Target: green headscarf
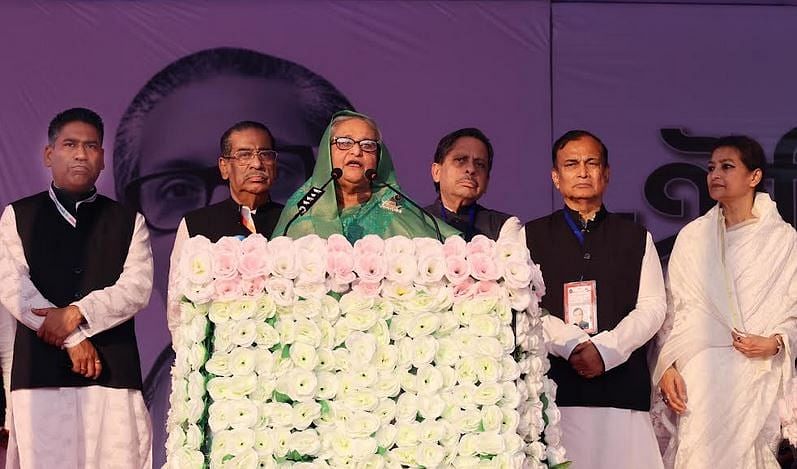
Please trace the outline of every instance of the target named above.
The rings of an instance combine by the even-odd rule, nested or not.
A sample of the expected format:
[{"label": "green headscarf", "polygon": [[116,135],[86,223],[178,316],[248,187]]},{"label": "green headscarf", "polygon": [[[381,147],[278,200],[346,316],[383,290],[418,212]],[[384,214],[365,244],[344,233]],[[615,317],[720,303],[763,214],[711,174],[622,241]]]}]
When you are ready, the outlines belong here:
[{"label": "green headscarf", "polygon": [[[310,210],[292,223],[286,236],[297,238],[310,234],[316,234],[325,239],[334,233],[343,234],[351,243],[371,233],[384,238],[401,235],[411,238],[416,237],[437,237],[433,222],[424,214],[386,187],[378,187],[380,182],[385,181],[401,190],[396,179],[392,158],[386,146],[380,142],[376,183],[373,187],[371,198],[363,204],[339,210],[335,190],[332,184],[327,187],[324,193]],[[282,235],[286,225],[298,211],[297,204],[306,193],[313,187],[319,188],[329,180],[332,168],[331,159],[331,122],[322,136],[313,175],[288,200],[273,233],[274,238]],[[460,233],[442,221],[437,219],[443,238]],[[335,114],[332,120],[339,116],[368,117],[351,111],[342,111]]]}]

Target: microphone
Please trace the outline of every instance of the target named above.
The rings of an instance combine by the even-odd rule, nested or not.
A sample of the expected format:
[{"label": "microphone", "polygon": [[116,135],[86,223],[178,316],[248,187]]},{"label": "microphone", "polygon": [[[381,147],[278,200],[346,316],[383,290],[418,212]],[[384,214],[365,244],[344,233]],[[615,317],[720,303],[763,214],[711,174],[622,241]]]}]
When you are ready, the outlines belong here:
[{"label": "microphone", "polygon": [[[433,216],[426,210],[410,198],[400,191],[394,186],[382,180],[379,184],[390,189],[413,206],[419,210],[425,215],[431,219],[435,228],[437,239],[441,242],[443,242],[443,238],[436,218]],[[365,178],[372,182],[377,178],[377,171],[373,169],[369,169],[365,171]]]},{"label": "microphone", "polygon": [[286,236],[289,228],[293,222],[308,211],[320,198],[324,193],[327,186],[333,181],[338,179],[343,175],[343,171],[339,168],[333,168],[331,172],[330,177],[322,186],[321,188],[311,187],[305,195],[301,198],[297,204],[297,212],[287,223],[283,232],[283,236]]}]

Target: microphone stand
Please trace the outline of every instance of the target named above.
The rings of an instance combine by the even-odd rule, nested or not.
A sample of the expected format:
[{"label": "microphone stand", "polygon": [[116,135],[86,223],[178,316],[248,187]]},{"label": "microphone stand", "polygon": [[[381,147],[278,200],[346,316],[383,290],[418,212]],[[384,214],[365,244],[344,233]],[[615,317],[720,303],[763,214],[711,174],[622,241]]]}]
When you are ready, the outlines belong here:
[{"label": "microphone stand", "polygon": [[306,213],[320,198],[324,193],[326,188],[331,182],[340,178],[344,172],[339,168],[334,168],[331,172],[330,178],[324,184],[321,188],[311,187],[308,191],[297,204],[297,212],[289,221],[286,225],[282,235],[286,236],[289,228],[298,218]]},{"label": "microphone stand", "polygon": [[[430,218],[435,228],[437,238],[442,244],[443,240],[442,235],[436,218],[414,201],[395,187],[387,182],[380,181],[378,184],[382,186],[390,189],[420,211],[423,214]],[[369,169],[365,173],[365,177],[373,183],[377,176],[377,172],[373,169]]]}]

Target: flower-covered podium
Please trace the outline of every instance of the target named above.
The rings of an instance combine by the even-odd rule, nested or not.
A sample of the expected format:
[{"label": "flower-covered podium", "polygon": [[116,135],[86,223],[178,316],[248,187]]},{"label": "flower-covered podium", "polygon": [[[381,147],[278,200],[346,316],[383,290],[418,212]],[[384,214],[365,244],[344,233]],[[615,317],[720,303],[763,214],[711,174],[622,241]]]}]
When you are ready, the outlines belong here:
[{"label": "flower-covered podium", "polygon": [[173,343],[176,351],[168,427],[168,468],[347,467],[454,467],[539,468],[563,463],[564,451],[560,444],[559,413],[554,404],[555,384],[543,375],[548,369],[537,302],[544,291],[541,274],[519,237],[504,235],[495,242],[479,235],[469,243],[456,236],[442,244],[435,239],[367,236],[353,245],[337,234],[325,240],[313,235],[296,240],[252,235],[245,239],[225,238],[214,244],[202,236],[188,239],[181,254],[178,285],[182,296],[180,326]]}]

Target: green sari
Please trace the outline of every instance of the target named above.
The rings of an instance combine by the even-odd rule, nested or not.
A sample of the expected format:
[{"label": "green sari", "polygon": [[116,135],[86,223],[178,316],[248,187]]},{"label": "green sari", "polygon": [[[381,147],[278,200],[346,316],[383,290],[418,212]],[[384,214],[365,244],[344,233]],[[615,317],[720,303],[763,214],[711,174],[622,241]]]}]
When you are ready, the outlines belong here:
[{"label": "green sari", "polygon": [[[307,213],[301,216],[290,225],[287,236],[297,238],[310,234],[316,234],[324,239],[335,233],[343,234],[351,243],[369,234],[374,234],[384,238],[400,235],[410,238],[419,237],[436,237],[435,227],[431,219],[387,187],[379,187],[381,182],[385,181],[401,190],[397,181],[391,156],[386,146],[380,142],[376,181],[372,188],[372,195],[368,201],[362,204],[340,210],[338,206],[335,188],[331,185],[327,186],[325,192]],[[331,161],[331,125],[326,129],[319,145],[318,156],[312,176],[287,201],[274,231],[274,236],[281,236],[287,224],[298,211],[297,204],[312,187],[320,188],[329,180],[332,168]],[[438,219],[437,221],[443,238],[458,234],[457,230]],[[361,117],[366,116],[350,111],[340,111],[333,118],[343,115]]]}]

